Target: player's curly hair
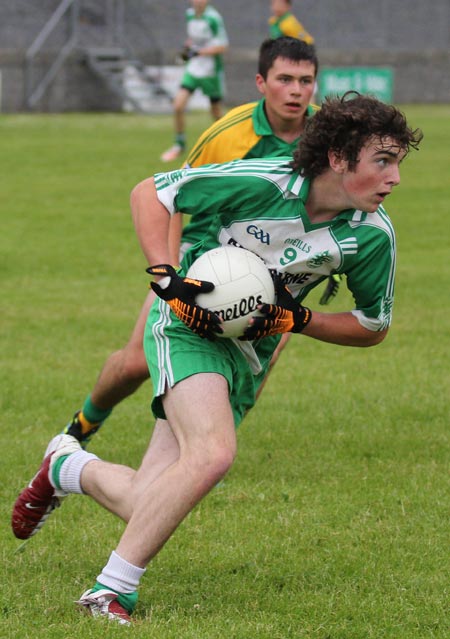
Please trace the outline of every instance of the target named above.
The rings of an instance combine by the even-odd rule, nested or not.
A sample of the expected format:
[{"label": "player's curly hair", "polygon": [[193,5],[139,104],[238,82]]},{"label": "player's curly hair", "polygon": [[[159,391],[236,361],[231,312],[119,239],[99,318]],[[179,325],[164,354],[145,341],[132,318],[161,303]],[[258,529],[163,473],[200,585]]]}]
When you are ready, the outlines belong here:
[{"label": "player's curly hair", "polygon": [[404,114],[394,106],[386,104],[371,96],[361,95],[354,91],[349,91],[340,98],[334,97],[326,98],[320,110],[313,116],[308,119],[298,147],[294,153],[293,168],[305,177],[314,178],[329,168],[328,152],[332,150],[348,162],[350,170],[355,170],[362,147],[372,138],[390,138],[403,149],[409,152],[411,148],[417,149],[423,136],[420,129],[412,130],[408,125]]}]

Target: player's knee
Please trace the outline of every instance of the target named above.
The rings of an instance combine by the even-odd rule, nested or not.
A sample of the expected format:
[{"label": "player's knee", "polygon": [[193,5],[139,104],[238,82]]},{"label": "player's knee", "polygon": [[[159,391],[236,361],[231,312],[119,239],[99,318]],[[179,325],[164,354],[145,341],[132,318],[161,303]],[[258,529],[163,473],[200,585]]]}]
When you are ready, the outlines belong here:
[{"label": "player's knee", "polygon": [[222,478],[229,470],[233,464],[236,454],[236,450],[234,446],[217,446],[213,452],[211,459],[211,466],[213,473],[214,483]]},{"label": "player's knee", "polygon": [[214,485],[224,477],[233,464],[236,454],[236,446],[232,443],[225,444],[222,442],[211,440],[199,450],[191,456],[189,467],[195,481],[203,492],[210,490]]},{"label": "player's knee", "polygon": [[121,371],[122,377],[128,381],[144,381],[150,377],[148,367],[143,349],[132,345],[127,345],[122,352],[122,362]]},{"label": "player's knee", "polygon": [[191,93],[189,92],[183,93],[177,95],[174,100],[173,105],[174,112],[179,115],[183,114],[189,100]]}]

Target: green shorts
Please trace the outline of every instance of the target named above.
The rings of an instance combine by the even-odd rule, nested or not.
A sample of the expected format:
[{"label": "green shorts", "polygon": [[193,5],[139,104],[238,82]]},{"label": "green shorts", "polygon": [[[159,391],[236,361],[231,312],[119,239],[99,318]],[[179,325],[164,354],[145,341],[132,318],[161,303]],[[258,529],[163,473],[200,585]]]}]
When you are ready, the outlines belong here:
[{"label": "green shorts", "polygon": [[213,342],[199,337],[179,320],[175,316],[165,302],[157,298],[150,311],[144,334],[144,349],[153,385],[153,394],[152,409],[155,417],[166,418],[161,400],[167,387],[171,387],[189,376],[200,373],[216,373],[225,377],[228,383],[230,403],[233,411],[235,426],[239,425],[247,411],[254,405],[257,391],[267,372],[273,352],[279,340],[278,336],[266,338],[258,341],[255,349],[262,368],[258,374],[253,374],[247,359],[231,339],[218,339]]},{"label": "green shorts", "polygon": [[193,76],[187,72],[185,72],[182,78],[181,87],[186,89],[191,92],[193,92],[198,88],[212,101],[219,101],[223,99],[225,93],[224,82],[224,77],[222,72],[217,73],[216,76],[200,78]]}]

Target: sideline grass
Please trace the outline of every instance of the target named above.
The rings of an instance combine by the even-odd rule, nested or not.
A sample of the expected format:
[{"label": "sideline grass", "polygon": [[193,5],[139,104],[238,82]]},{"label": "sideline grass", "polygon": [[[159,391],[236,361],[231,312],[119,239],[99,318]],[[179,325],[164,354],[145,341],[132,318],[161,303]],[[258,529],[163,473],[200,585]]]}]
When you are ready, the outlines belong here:
[{"label": "sideline grass", "polygon": [[[129,636],[162,639],[278,639],[416,639],[449,637],[448,597],[449,423],[448,184],[447,151],[450,145],[450,107],[404,107],[411,123],[424,129],[422,149],[404,162],[401,185],[386,204],[397,229],[399,256],[394,323],[387,341],[373,349],[342,349],[300,337],[291,341],[259,401],[239,431],[239,457],[225,482],[194,510],[150,567],[142,585],[135,626],[127,630],[79,616],[72,602],[92,583],[120,535],[123,525],[86,498],[71,496],[40,533],[20,551],[8,525],[14,497],[35,470],[48,439],[62,427],[90,389],[106,356],[126,341],[146,291],[147,280],[129,212],[128,195],[134,183],[162,168],[157,159],[171,139],[171,118],[122,115],[0,116],[0,156],[2,288],[2,462],[0,466],[1,564],[0,624],[2,637],[28,639],[43,636],[51,639]],[[137,465],[148,440],[151,424],[149,384],[117,409],[90,449],[111,460]],[[205,114],[190,114],[191,142],[208,122]],[[343,290],[329,310],[348,308],[349,295]]]}]

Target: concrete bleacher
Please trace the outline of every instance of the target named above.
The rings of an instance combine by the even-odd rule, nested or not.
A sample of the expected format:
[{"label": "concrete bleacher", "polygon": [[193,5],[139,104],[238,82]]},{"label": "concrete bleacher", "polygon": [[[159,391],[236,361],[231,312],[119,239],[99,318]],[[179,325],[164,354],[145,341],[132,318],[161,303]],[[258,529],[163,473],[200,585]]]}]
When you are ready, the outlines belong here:
[{"label": "concrete bleacher", "polygon": [[[392,68],[394,75],[393,101],[401,103],[416,102],[433,103],[450,102],[450,3],[446,0],[433,0],[432,7],[419,0],[380,0],[375,3],[370,0],[302,0],[297,6],[293,0],[294,11],[314,36],[321,67],[378,66]],[[104,46],[108,18],[103,9],[108,6],[108,0],[80,0],[79,48],[73,51],[45,94],[36,106],[35,110],[51,112],[81,110],[121,110],[124,102],[102,85],[83,63],[82,50],[84,46]],[[1,86],[0,111],[13,112],[26,110],[24,68],[25,52],[48,18],[59,4],[61,0],[17,0],[0,3],[0,74]],[[254,82],[258,46],[268,33],[269,0],[215,0],[212,4],[223,14],[229,34],[231,46],[226,58],[227,103],[231,106],[257,97]],[[124,3],[123,22],[124,36],[133,53],[145,66],[172,66],[185,37],[184,12],[187,2],[160,0],[128,0]],[[64,36],[64,31],[56,32],[37,62],[44,69],[51,61]]]}]

